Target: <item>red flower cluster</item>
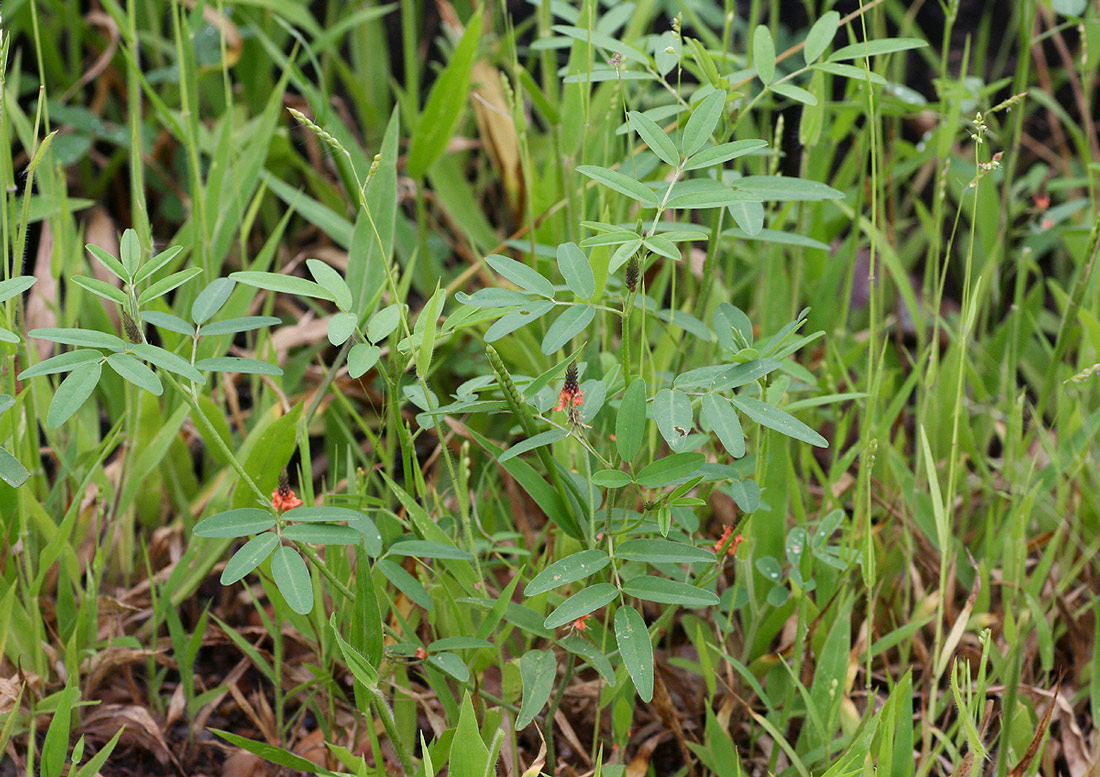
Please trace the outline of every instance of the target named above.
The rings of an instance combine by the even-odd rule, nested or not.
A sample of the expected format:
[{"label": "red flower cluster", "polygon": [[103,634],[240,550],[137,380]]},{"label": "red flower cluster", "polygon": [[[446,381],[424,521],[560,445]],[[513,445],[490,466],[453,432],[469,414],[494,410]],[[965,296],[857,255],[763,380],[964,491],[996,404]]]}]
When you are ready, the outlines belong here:
[{"label": "red flower cluster", "polygon": [[[732,526],[726,526],[721,537],[716,543],[714,547],[715,553],[719,553],[724,544],[728,541],[733,531]],[[729,556],[734,556],[739,546],[745,540],[739,532],[734,538],[732,543],[727,550]]]},{"label": "red flower cluster", "polygon": [[281,513],[286,511],[303,505],[303,501],[298,498],[290,487],[288,478],[285,471],[280,475],[278,485],[272,494],[272,506],[277,512]]},{"label": "red flower cluster", "polygon": [[586,620],[591,617],[591,613],[584,615],[574,621],[572,625],[572,629],[582,632],[586,630],[587,627]]},{"label": "red flower cluster", "polygon": [[567,369],[563,386],[559,394],[558,403],[554,410],[559,411],[565,409],[578,407],[583,404],[584,398],[583,393],[580,389],[578,379],[578,372],[574,361]]}]

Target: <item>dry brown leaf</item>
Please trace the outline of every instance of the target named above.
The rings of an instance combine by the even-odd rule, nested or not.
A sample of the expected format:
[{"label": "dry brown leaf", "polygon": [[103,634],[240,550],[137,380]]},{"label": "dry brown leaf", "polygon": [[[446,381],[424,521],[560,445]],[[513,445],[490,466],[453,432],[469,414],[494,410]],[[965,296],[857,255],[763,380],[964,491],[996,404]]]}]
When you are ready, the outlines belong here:
[{"label": "dry brown leaf", "polygon": [[105,742],[115,735],[120,728],[125,727],[119,741],[122,747],[133,747],[149,752],[163,765],[171,761],[179,767],[178,761],[168,747],[159,727],[146,708],[135,705],[107,704],[94,708],[86,717],[80,731],[91,739],[101,742]]},{"label": "dry brown leaf", "polygon": [[540,739],[540,748],[534,760],[528,769],[523,773],[522,777],[537,777],[545,765],[547,753],[547,747],[546,742],[540,727],[536,723],[535,727]]},{"label": "dry brown leaf", "polygon": [[[25,306],[25,321],[28,331],[37,328],[55,328],[58,323],[56,308],[59,302],[58,283],[51,270],[51,258],[53,247],[53,238],[48,219],[42,225],[34,266],[35,285],[31,287]],[[52,342],[40,339],[33,339],[40,360],[50,356],[55,346]]]},{"label": "dry brown leaf", "polygon": [[473,85],[471,96],[480,137],[494,167],[502,182],[511,213],[511,224],[521,223],[525,203],[526,191],[522,168],[518,133],[503,89],[500,72],[483,58],[473,64],[471,81]]},{"label": "dry brown leaf", "polygon": [[1008,777],[1023,777],[1039,749],[1050,722],[1052,714],[1056,706],[1057,699],[1061,684],[1061,677],[1059,677],[1054,690],[1054,696],[1038,726],[1032,740],[1020,761],[1010,772]]},{"label": "dry brown leaf", "polygon": [[4,715],[13,710],[21,695],[23,684],[12,677],[0,677],[0,715]]},{"label": "dry brown leaf", "polygon": [[655,667],[653,704],[663,722],[672,732],[679,746],[690,776],[694,777],[695,773],[693,758],[685,736],[683,727],[678,713],[673,704],[659,668]]},{"label": "dry brown leaf", "polygon": [[222,768],[222,777],[266,777],[269,773],[265,762],[261,757],[237,748],[224,762]]},{"label": "dry brown leaf", "polygon": [[327,768],[327,749],[324,739],[323,729],[317,728],[298,740],[292,751],[322,768]]},{"label": "dry brown leaf", "polygon": [[626,766],[624,773],[624,777],[644,777],[648,773],[649,761],[657,745],[665,735],[664,733],[658,733],[645,741],[636,752],[634,756]]}]

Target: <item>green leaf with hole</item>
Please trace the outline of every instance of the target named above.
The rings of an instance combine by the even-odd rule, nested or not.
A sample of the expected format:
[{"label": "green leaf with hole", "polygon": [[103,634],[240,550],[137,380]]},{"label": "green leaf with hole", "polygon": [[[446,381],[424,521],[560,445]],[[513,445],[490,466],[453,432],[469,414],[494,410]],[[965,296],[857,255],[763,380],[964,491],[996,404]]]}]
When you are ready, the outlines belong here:
[{"label": "green leaf with hole", "polygon": [[653,190],[631,177],[607,168],[590,165],[577,166],[576,171],[616,191],[640,202],[650,207],[656,207],[659,203]]},{"label": "green leaf with hole", "polygon": [[678,480],[686,479],[705,463],[705,455],[695,452],[681,452],[655,460],[638,472],[636,480],[643,487],[654,488],[670,484]]},{"label": "green leaf with hole", "polygon": [[548,629],[554,629],[576,620],[610,603],[618,594],[618,590],[615,586],[608,583],[599,583],[585,588],[567,599],[545,618],[543,625]]},{"label": "green leaf with hole", "polygon": [[692,429],[693,423],[693,411],[690,399],[685,393],[677,389],[671,389],[665,388],[658,392],[654,400],[653,414],[661,435],[674,451],[679,448]]},{"label": "green leaf with hole", "polygon": [[546,705],[553,690],[557,671],[557,663],[552,650],[529,650],[520,659],[520,672],[523,689],[521,706],[515,722],[515,730],[519,731],[527,727]]},{"label": "green leaf with hole", "polygon": [[679,162],[679,156],[674,143],[659,125],[650,118],[636,111],[629,111],[628,115],[631,127],[641,138],[655,155],[667,164],[673,167],[677,166]]},{"label": "green leaf with hole", "polygon": [[112,353],[107,358],[106,363],[120,376],[129,382],[157,396],[163,394],[163,387],[159,378],[150,368],[136,358],[124,353]]},{"label": "green leaf with hole", "polygon": [[271,564],[272,575],[279,591],[293,610],[302,615],[308,614],[312,609],[314,600],[312,581],[307,567],[299,552],[287,546],[281,546],[273,552]]},{"label": "green leaf with hole", "polygon": [[233,555],[227,563],[220,578],[221,585],[229,585],[238,581],[251,572],[270,556],[272,552],[279,544],[279,537],[269,531],[252,538]]},{"label": "green leaf with hole", "polygon": [[646,407],[647,403],[646,386],[644,379],[638,378],[632,381],[625,392],[617,414],[615,430],[617,451],[624,461],[630,462],[637,456],[643,439],[646,419]]},{"label": "green leaf with hole", "polygon": [[824,448],[828,447],[828,441],[821,435],[793,416],[758,399],[751,397],[735,396],[730,399],[733,405],[751,419],[761,425],[774,430],[782,434],[818,447]]},{"label": "green leaf with hole", "polygon": [[713,393],[706,393],[701,402],[701,410],[702,416],[714,432],[723,446],[732,457],[739,458],[745,455],[746,450],[743,432],[737,412],[729,401],[723,396]]},{"label": "green leaf with hole", "polygon": [[546,299],[532,300],[528,299],[525,304],[501,317],[489,327],[485,334],[486,343],[492,343],[538,319],[553,309],[555,305],[552,300]]},{"label": "green leaf with hole", "polygon": [[216,514],[207,518],[195,525],[193,532],[196,536],[212,538],[229,538],[242,537],[263,532],[275,526],[274,516],[269,511],[257,508],[239,508]]},{"label": "green leaf with hole", "polygon": [[534,596],[564,585],[584,579],[606,567],[610,562],[610,558],[605,551],[598,549],[591,549],[573,553],[551,564],[531,580],[524,589],[524,596]]},{"label": "green leaf with hole", "polygon": [[654,683],[653,677],[654,665],[654,657],[649,633],[641,614],[631,606],[625,604],[616,611],[614,619],[614,629],[619,652],[630,676],[641,699],[647,703],[652,700]]},{"label": "green leaf with hole", "polygon": [[69,419],[79,409],[95,390],[102,373],[102,365],[100,361],[85,363],[77,367],[62,381],[54,395],[47,412],[46,424],[48,428],[56,428]]},{"label": "green leaf with hole", "polygon": [[644,600],[665,604],[674,604],[690,607],[703,607],[717,605],[720,599],[712,592],[687,583],[661,577],[644,575],[632,578],[623,584],[623,590],[627,595]]}]

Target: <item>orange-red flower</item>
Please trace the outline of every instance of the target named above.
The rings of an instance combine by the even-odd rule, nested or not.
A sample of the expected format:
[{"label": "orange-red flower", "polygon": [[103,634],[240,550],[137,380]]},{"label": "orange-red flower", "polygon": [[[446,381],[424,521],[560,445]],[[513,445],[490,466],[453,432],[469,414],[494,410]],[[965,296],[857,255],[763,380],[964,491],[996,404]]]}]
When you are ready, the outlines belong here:
[{"label": "orange-red flower", "polygon": [[591,613],[589,613],[580,617],[573,622],[572,627],[574,630],[582,632],[586,630],[587,628],[586,620],[591,617]]},{"label": "orange-red flower", "polygon": [[580,389],[578,378],[578,372],[575,361],[568,366],[565,376],[563,386],[559,394],[558,403],[554,410],[558,411],[569,408],[579,407],[583,402],[584,398],[583,393]]},{"label": "orange-red flower", "polygon": [[[714,547],[715,553],[720,553],[723,546],[729,540],[733,530],[731,526],[727,526],[724,531],[721,537],[716,543]],[[739,532],[733,539],[732,543],[729,547],[727,552],[729,556],[734,556],[739,546],[745,540]]]},{"label": "orange-red flower", "polygon": [[303,505],[302,500],[298,498],[294,492],[290,487],[288,478],[285,471],[280,475],[278,485],[272,494],[272,505],[275,510],[280,513]]}]

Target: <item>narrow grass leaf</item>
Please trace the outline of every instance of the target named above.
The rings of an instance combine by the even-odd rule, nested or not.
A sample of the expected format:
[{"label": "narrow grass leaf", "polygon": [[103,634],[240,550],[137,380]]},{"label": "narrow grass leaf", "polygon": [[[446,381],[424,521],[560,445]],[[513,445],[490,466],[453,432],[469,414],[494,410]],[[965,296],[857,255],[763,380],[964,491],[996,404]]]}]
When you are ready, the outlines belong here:
[{"label": "narrow grass leaf", "polygon": [[433,611],[434,603],[431,597],[420,582],[399,564],[387,559],[381,559],[377,561],[377,566],[387,580],[416,604],[427,611]]},{"label": "narrow grass leaf", "polygon": [[469,92],[472,67],[477,54],[482,26],[480,8],[466,23],[465,32],[455,49],[453,57],[435,81],[411,137],[406,167],[410,176],[420,179],[443,152],[459,120]]},{"label": "narrow grass leaf", "polygon": [[258,756],[269,762],[291,769],[312,774],[322,774],[324,770],[312,762],[285,749],[263,742],[254,741],[229,732],[210,727],[209,730],[241,749]]}]

